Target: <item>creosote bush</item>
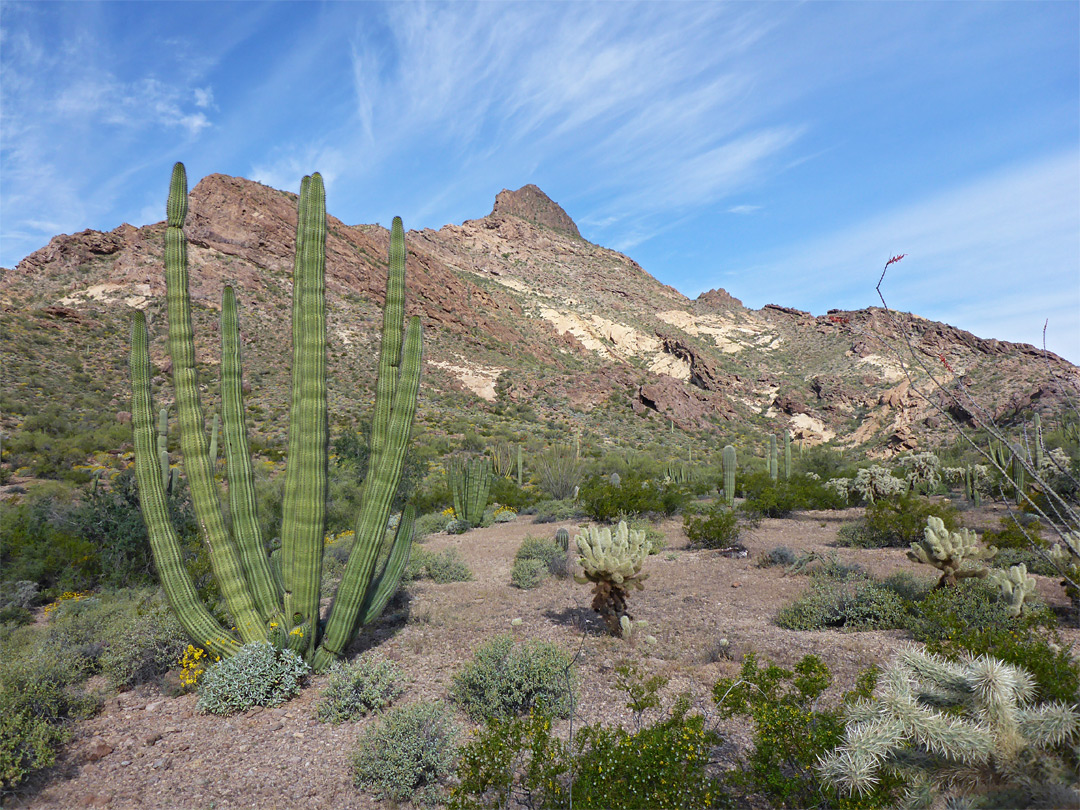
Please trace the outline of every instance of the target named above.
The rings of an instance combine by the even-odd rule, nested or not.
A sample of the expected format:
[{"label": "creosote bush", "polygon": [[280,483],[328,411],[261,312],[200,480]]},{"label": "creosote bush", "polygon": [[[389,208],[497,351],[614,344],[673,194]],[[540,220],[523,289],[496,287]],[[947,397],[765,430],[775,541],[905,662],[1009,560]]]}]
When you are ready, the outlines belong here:
[{"label": "creosote bush", "polygon": [[328,682],[321,694],[321,699],[317,707],[316,716],[319,721],[337,724],[354,720],[371,712],[380,711],[396,699],[404,690],[402,683],[404,677],[397,665],[376,653],[366,653],[350,663],[338,662],[330,668]]},{"label": "creosote bush", "polygon": [[462,707],[471,718],[477,721],[492,717],[505,717],[522,714],[533,707],[544,706],[547,712],[560,717],[568,714],[571,702],[569,689],[575,689],[575,678],[571,670],[572,659],[560,646],[551,643],[532,639],[515,644],[513,636],[504,633],[484,643],[477,650],[473,661],[467,663],[453,676],[450,692],[451,698]]},{"label": "creosote bush", "polygon": [[692,548],[719,549],[728,547],[735,543],[739,535],[737,513],[722,503],[717,502],[704,511],[693,513],[687,512],[684,516],[684,529]]},{"label": "creosote bush", "polygon": [[454,582],[468,581],[472,580],[472,573],[456,548],[446,548],[441,553],[429,551],[419,547],[414,547],[409,560],[402,575],[402,581],[409,581],[427,578],[439,584]]},{"label": "creosote bush", "polygon": [[522,542],[515,555],[515,559],[511,572],[511,582],[515,587],[526,589],[538,587],[550,575],[565,577],[569,575],[569,566],[568,553],[549,539],[527,536]]},{"label": "creosote bush", "polygon": [[442,802],[447,791],[444,782],[451,775],[456,754],[457,729],[448,710],[442,703],[415,703],[390,710],[373,726],[367,728],[361,733],[353,761],[354,782],[359,787],[370,792],[378,799],[397,803],[407,801],[417,804],[433,804]]},{"label": "creosote bush", "polygon": [[914,494],[906,494],[898,497],[875,501],[868,506],[863,519],[855,523],[844,525],[838,534],[837,541],[839,545],[863,548],[906,547],[923,539],[928,517],[936,517],[942,520],[945,528],[950,532],[959,529],[958,511],[950,504],[931,500]]},{"label": "creosote bush", "polygon": [[279,705],[299,694],[302,682],[311,669],[297,654],[289,650],[281,650],[264,641],[243,645],[235,655],[217,663],[207,669],[200,681],[197,707],[200,711],[221,715],[230,715],[258,706],[270,707]]}]

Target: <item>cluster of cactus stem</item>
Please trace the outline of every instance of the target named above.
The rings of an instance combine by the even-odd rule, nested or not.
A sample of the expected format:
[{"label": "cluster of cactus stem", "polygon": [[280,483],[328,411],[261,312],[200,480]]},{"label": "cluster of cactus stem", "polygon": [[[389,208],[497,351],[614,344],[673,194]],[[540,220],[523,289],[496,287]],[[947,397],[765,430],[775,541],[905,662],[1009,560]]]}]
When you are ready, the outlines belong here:
[{"label": "cluster of cactus stem", "polygon": [[981,495],[978,486],[978,479],[976,471],[972,465],[968,465],[964,470],[963,478],[965,495],[967,500],[977,507],[981,505]]},{"label": "cluster of cactus stem", "polygon": [[[514,458],[513,453],[508,442],[498,442],[489,448],[489,453],[491,461],[492,474],[496,477],[510,479],[514,472]],[[520,451],[520,444],[518,448]]]},{"label": "cluster of cactus stem", "polygon": [[975,532],[965,528],[951,532],[945,527],[942,518],[929,516],[922,541],[911,544],[907,556],[911,561],[931,565],[942,572],[936,587],[940,588],[956,584],[958,580],[965,578],[986,578],[990,568],[976,563],[992,559],[997,553],[997,547],[982,547]]},{"label": "cluster of cactus stem", "polygon": [[223,659],[236,653],[244,643],[267,641],[300,654],[315,670],[326,670],[363,626],[377,617],[396,588],[410,552],[414,508],[404,510],[387,555],[381,555],[390,509],[400,481],[416,407],[421,361],[421,331],[418,317],[404,325],[405,253],[402,221],[394,218],[373,423],[371,458],[355,528],[356,540],[325,623],[320,618],[321,570],[326,513],[328,446],[326,391],[325,200],[322,178],[317,174],[302,179],[293,278],[292,392],[279,565],[272,564],[257,520],[253,470],[244,426],[240,338],[235,294],[225,286],[222,303],[222,407],[231,527],[227,527],[221,509],[198,389],[184,227],[187,210],[187,179],[182,163],[174,167],[168,200],[165,258],[168,318],[168,339],[184,469],[214,574],[237,632],[227,630],[199,600],[166,509],[159,444],[155,448],[148,335],[143,312],[133,318],[131,362],[136,470],[141,504],[156,565],[171,606],[191,640]]},{"label": "cluster of cactus stem", "polygon": [[1008,605],[1009,614],[1016,617],[1021,616],[1026,597],[1035,591],[1036,584],[1035,579],[1028,574],[1026,564],[1022,563],[1011,567],[1007,570],[997,569],[990,572],[989,579],[999,587],[1001,597]]},{"label": "cluster of cactus stem", "polygon": [[613,534],[610,528],[588,527],[585,533],[576,535],[575,541],[583,574],[574,576],[581,585],[592,581],[594,596],[592,608],[602,617],[610,635],[622,636],[622,618],[632,619],[626,608],[627,593],[632,589],[641,590],[643,581],[649,576],[641,570],[649,551],[649,544],[643,531],[629,529],[625,521],[621,521]]},{"label": "cluster of cactus stem", "polygon": [[888,469],[880,465],[872,465],[871,467],[859,469],[849,485],[849,492],[855,492],[865,501],[872,504],[881,499],[901,494],[906,488],[905,482],[893,476]]},{"label": "cluster of cactus stem", "polygon": [[487,505],[493,476],[491,459],[484,457],[474,457],[452,462],[447,466],[448,485],[453,495],[455,517],[472,527],[478,526],[481,522]]},{"label": "cluster of cactus stem", "polygon": [[665,475],[668,480],[678,485],[690,484],[696,478],[696,473],[694,468],[685,464],[676,464],[672,463],[665,466]]},{"label": "cluster of cactus stem", "polygon": [[820,759],[819,770],[825,780],[846,793],[864,795],[875,789],[882,772],[894,774],[906,783],[905,807],[937,807],[944,798],[953,801],[947,806],[973,806],[973,800],[988,800],[993,807],[1077,807],[1080,800],[1076,790],[1076,775],[1059,753],[1080,738],[1080,716],[1075,708],[1055,701],[1034,706],[1035,684],[1029,672],[986,655],[954,663],[913,648],[904,648],[880,677],[872,697],[847,707],[844,743]]},{"label": "cluster of cactus stem", "polygon": [[729,507],[734,506],[736,477],[737,457],[735,448],[729,444],[724,447],[722,453],[723,476],[724,488],[724,499]]}]

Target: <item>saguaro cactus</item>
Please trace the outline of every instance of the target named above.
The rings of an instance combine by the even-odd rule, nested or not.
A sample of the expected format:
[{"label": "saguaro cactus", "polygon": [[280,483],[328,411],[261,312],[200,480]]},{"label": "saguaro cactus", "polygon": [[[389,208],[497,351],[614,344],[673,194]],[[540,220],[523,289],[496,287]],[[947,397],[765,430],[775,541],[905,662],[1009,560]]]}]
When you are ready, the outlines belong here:
[{"label": "saguaro cactus", "polygon": [[735,448],[729,444],[724,447],[722,452],[724,491],[724,497],[729,507],[733,506],[735,495],[737,456]]},{"label": "saguaro cactus", "polygon": [[456,517],[472,526],[479,525],[488,501],[493,476],[490,458],[475,457],[470,459],[450,464],[447,468],[447,475],[449,486],[453,494]]},{"label": "saguaro cactus", "polygon": [[792,465],[791,438],[790,433],[785,430],[783,439],[784,447],[784,464],[785,480],[790,480]]},{"label": "saguaro cactus", "polygon": [[325,625],[319,618],[322,548],[325,531],[327,436],[325,360],[325,200],[321,176],[304,177],[301,187],[293,284],[293,355],[288,462],[283,513],[280,577],[271,567],[256,515],[252,467],[244,427],[239,330],[235,297],[230,286],[224,289],[222,305],[222,406],[232,529],[227,532],[219,507],[197,385],[183,227],[187,209],[187,186],[184,166],[175,165],[169,193],[165,256],[170,350],[184,464],[198,521],[209,551],[214,574],[236,626],[236,634],[225,630],[200,602],[183,564],[175,532],[169,522],[154,444],[147,329],[143,312],[133,318],[131,360],[136,467],[141,502],[157,567],[170,604],[192,640],[224,658],[236,652],[242,643],[265,640],[298,652],[318,670],[327,669],[363,625],[378,617],[399,580],[410,550],[414,509],[405,509],[386,561],[375,571],[393,497],[399,485],[416,405],[421,357],[420,322],[415,316],[404,329],[404,238],[400,218],[393,223],[369,468],[356,525],[356,541]]},{"label": "saguaro cactus", "polygon": [[769,475],[772,481],[777,481],[778,475],[777,443],[775,435],[770,435],[769,440],[768,465]]}]

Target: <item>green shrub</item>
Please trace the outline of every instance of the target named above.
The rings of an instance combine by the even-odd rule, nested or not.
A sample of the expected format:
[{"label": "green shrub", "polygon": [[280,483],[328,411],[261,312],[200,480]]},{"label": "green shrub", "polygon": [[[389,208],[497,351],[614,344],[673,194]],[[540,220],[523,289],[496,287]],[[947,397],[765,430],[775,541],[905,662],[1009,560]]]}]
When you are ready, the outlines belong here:
[{"label": "green shrub", "polygon": [[472,573],[456,548],[450,547],[438,553],[414,546],[408,563],[402,576],[402,581],[410,581],[425,578],[431,579],[438,584],[444,584],[452,582],[471,581]]},{"label": "green shrub", "polygon": [[394,802],[411,801],[418,804],[433,804],[441,802],[446,792],[443,783],[451,774],[456,753],[457,730],[447,709],[440,703],[416,703],[391,710],[375,725],[364,730],[359,737],[359,744],[353,759],[354,782],[359,787],[372,792],[376,799]]},{"label": "green shrub", "polygon": [[414,527],[414,542],[420,542],[429,535],[445,531],[447,525],[453,518],[440,512],[431,512],[420,516],[415,520]]},{"label": "green shrub", "polygon": [[570,499],[563,500],[549,500],[541,501],[523,512],[527,514],[535,514],[533,523],[540,524],[559,522],[570,522],[585,515],[577,501]]},{"label": "green shrub", "polygon": [[906,547],[923,539],[928,517],[933,516],[941,518],[947,530],[954,531],[959,528],[958,513],[954,506],[941,502],[936,502],[924,497],[908,493],[896,498],[880,500],[867,506],[864,518],[857,523],[842,527],[837,538],[837,544],[863,548]]},{"label": "green shrub", "polygon": [[694,514],[688,513],[684,516],[684,529],[692,548],[716,549],[729,547],[735,543],[739,535],[737,514],[722,503],[717,502],[703,512]]},{"label": "green shrub", "polygon": [[935,578],[917,577],[906,571],[900,571],[892,574],[880,582],[881,586],[896,593],[906,604],[921,601],[933,590],[937,580]]},{"label": "green shrub", "polygon": [[495,476],[492,481],[490,495],[492,501],[512,508],[515,512],[519,513],[535,504],[541,496],[534,487],[518,487],[516,480],[499,476]]},{"label": "green shrub", "polygon": [[128,689],[139,684],[156,681],[176,666],[188,644],[187,636],[165,599],[163,593],[159,591],[131,601],[101,633],[106,645],[100,659],[101,670],[113,688]]},{"label": "green shrub", "polygon": [[788,480],[781,479],[773,481],[765,470],[741,476],[739,484],[745,498],[741,508],[746,512],[764,517],[775,518],[788,517],[793,511],[817,509],[843,509],[846,505],[845,498],[819,480],[805,474],[794,475]]},{"label": "green shrub", "polygon": [[612,484],[609,478],[604,476],[594,476],[582,487],[579,497],[584,513],[597,522],[610,522],[625,517],[654,513],[670,516],[683,507],[689,501],[689,494],[684,487],[670,482],[662,482],[643,478],[635,474],[629,474],[617,484]]},{"label": "green shrub", "polygon": [[658,529],[654,523],[645,518],[637,517],[627,521],[628,528],[632,531],[644,531],[646,541],[649,546],[649,555],[656,554],[665,549],[667,545],[666,539],[663,533]]},{"label": "green shrub", "polygon": [[842,628],[846,630],[894,629],[906,626],[907,618],[903,601],[896,593],[874,582],[862,580],[850,581],[829,580],[817,582],[792,603],[784,606],[778,611],[775,621],[778,626],[792,630],[818,630],[828,628]]},{"label": "green shrub", "polygon": [[[722,717],[747,716],[754,722],[753,748],[745,764],[729,772],[727,782],[756,806],[764,799],[766,806],[776,808],[823,808],[892,807],[899,783],[886,776],[869,793],[853,798],[841,796],[819,776],[816,766],[820,757],[842,743],[845,726],[842,707],[818,709],[821,697],[832,681],[828,666],[814,655],[804,656],[791,671],[772,664],[760,668],[753,653],[744,658],[739,678],[722,678],[714,685],[713,696]],[[870,697],[877,678],[877,670],[870,670],[860,675],[855,689],[844,697],[845,702]]]},{"label": "green shrub", "polygon": [[542,560],[534,559],[515,559],[511,569],[511,584],[515,587],[522,589],[533,589],[539,587],[547,577],[548,573],[546,564]]},{"label": "green shrub", "polygon": [[362,655],[351,663],[337,662],[330,668],[327,686],[322,691],[316,714],[318,721],[336,724],[354,720],[368,713],[383,709],[397,698],[404,690],[402,683],[404,676],[396,665],[376,653]]},{"label": "green shrub", "polygon": [[471,718],[478,721],[490,717],[504,717],[523,713],[537,705],[556,716],[566,716],[571,704],[569,689],[574,690],[574,679],[571,669],[572,658],[556,644],[530,639],[515,645],[512,635],[504,634],[483,643],[477,650],[473,661],[467,663],[452,677],[451,698],[463,708]]},{"label": "green shrub", "polygon": [[299,656],[288,650],[279,650],[266,642],[254,642],[243,646],[235,655],[209,667],[200,680],[197,707],[200,711],[221,715],[228,715],[244,711],[254,706],[278,706],[300,693],[301,682],[311,669]]},{"label": "green shrub", "polygon": [[760,555],[756,564],[757,567],[766,568],[776,566],[782,566],[786,567],[794,564],[797,558],[796,553],[791,549],[785,546],[778,546]]}]

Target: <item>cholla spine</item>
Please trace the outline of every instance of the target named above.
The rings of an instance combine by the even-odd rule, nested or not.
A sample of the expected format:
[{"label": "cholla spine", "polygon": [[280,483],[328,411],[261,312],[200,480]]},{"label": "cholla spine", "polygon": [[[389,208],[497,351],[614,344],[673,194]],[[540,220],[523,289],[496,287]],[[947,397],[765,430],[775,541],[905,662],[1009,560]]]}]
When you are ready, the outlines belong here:
[{"label": "cholla spine", "polygon": [[[1032,777],[1031,760],[1056,761],[1053,748],[1072,742],[1080,736],[1080,716],[1075,708],[1056,702],[1033,706],[1034,680],[1027,671],[985,655],[955,663],[910,647],[903,649],[880,678],[872,698],[848,707],[844,744],[820,759],[818,768],[825,780],[847,793],[867,794],[878,783],[882,770],[902,776],[909,785],[905,806],[927,806],[945,785],[963,794],[998,790],[1023,792],[1030,800],[1045,792],[1058,796],[1076,791],[1068,786],[1073,778],[1059,761]],[[1047,774],[1057,774],[1058,785],[1047,784]]]},{"label": "cholla spine", "polygon": [[985,578],[990,572],[985,565],[970,565],[978,561],[991,560],[997,553],[996,546],[982,547],[975,532],[965,528],[953,533],[945,528],[943,520],[935,516],[929,516],[922,541],[911,544],[907,557],[912,561],[931,565],[943,572],[936,587],[954,585],[960,578]]},{"label": "cholla spine", "polygon": [[1021,563],[1010,567],[1007,571],[1000,569],[996,569],[989,574],[989,578],[999,587],[1002,599],[1007,602],[1010,615],[1017,617],[1021,615],[1026,597],[1035,591],[1036,581],[1028,573],[1025,564]]}]

